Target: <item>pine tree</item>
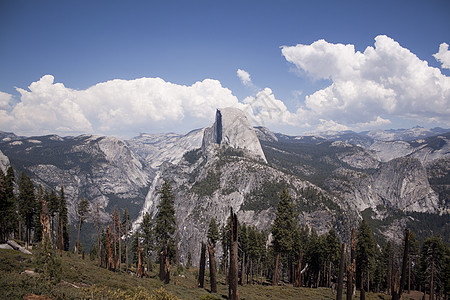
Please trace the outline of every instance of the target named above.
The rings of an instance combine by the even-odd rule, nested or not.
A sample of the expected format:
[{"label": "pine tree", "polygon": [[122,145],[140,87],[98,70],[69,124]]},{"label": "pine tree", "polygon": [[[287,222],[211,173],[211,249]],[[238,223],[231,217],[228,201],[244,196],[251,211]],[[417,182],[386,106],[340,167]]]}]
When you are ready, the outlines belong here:
[{"label": "pine tree", "polygon": [[143,218],[143,220],[141,224],[141,228],[143,243],[142,241],[143,247],[143,252],[145,256],[147,259],[147,270],[151,270],[151,265],[150,260],[153,249],[154,235],[153,227],[153,223],[150,215],[147,211]]},{"label": "pine tree", "polygon": [[69,242],[70,244],[69,235],[69,224],[68,215],[67,204],[66,200],[63,186],[62,185],[60,190],[59,205],[59,222],[61,227],[60,230],[60,234],[62,234],[62,238],[63,248],[64,251],[69,251]]},{"label": "pine tree", "polygon": [[39,185],[37,189],[36,196],[35,207],[34,212],[35,210],[34,219],[34,235],[33,240],[36,244],[37,243],[41,242],[42,238],[42,225],[40,221],[42,210],[42,202],[46,200],[44,200],[45,195],[44,191],[41,185]]},{"label": "pine tree", "polygon": [[442,241],[440,236],[433,236],[426,239],[422,247],[421,256],[421,271],[423,278],[423,282],[424,286],[427,286],[430,293],[430,299],[433,299],[436,290],[442,289],[442,283],[443,267],[445,260],[446,248]]},{"label": "pine tree", "polygon": [[122,225],[124,229],[125,239],[125,268],[127,273],[128,273],[129,265],[129,240],[128,240],[130,228],[130,216],[127,209],[126,208],[123,210],[122,219]]},{"label": "pine tree", "polygon": [[174,197],[170,183],[167,181],[165,181],[162,186],[159,192],[160,196],[160,202],[157,207],[158,208],[158,212],[155,219],[155,239],[158,246],[158,252],[164,251],[164,248],[167,247],[169,257],[173,258],[175,254],[175,245],[173,236],[175,232],[176,226],[176,222],[174,204]]},{"label": "pine tree", "polygon": [[364,296],[365,291],[364,286],[364,278],[366,278],[371,269],[374,265],[375,252],[376,246],[372,231],[365,221],[364,218],[359,225],[356,236],[357,237],[356,258],[357,270],[357,274],[359,271],[360,284],[361,288],[361,292]]},{"label": "pine tree", "polygon": [[48,200],[47,200],[49,207],[50,224],[51,230],[51,239],[53,244],[56,244],[57,234],[58,231],[59,233],[59,221],[58,223],[59,210],[60,202],[58,197],[55,191],[53,190],[52,189],[48,195]]},{"label": "pine tree", "polygon": [[77,253],[78,254],[81,247],[80,242],[80,232],[83,224],[87,216],[90,211],[90,204],[87,198],[81,198],[78,204],[77,213],[79,218],[77,240],[75,248],[75,253]]},{"label": "pine tree", "polygon": [[6,222],[5,233],[7,238],[13,232],[18,230],[17,200],[14,194],[14,187],[15,177],[13,167],[9,166],[6,172],[5,179],[5,184],[6,208]]},{"label": "pine tree", "polygon": [[332,271],[332,267],[338,265],[340,260],[341,248],[339,237],[338,237],[334,228],[331,228],[327,234],[325,238],[325,250],[324,248],[325,259],[328,264],[328,271],[327,284],[326,282],[327,288],[331,286]]},{"label": "pine tree", "polygon": [[22,171],[19,181],[19,212],[25,224],[26,228],[26,245],[28,246],[30,242],[31,234],[31,230],[33,226],[33,218],[35,213],[36,201],[34,193],[34,187],[32,182],[30,178]]},{"label": "pine tree", "polygon": [[291,197],[286,189],[283,189],[280,195],[280,200],[277,205],[276,217],[272,226],[272,231],[273,239],[272,243],[274,250],[276,254],[273,280],[272,284],[277,286],[278,282],[278,270],[280,255],[289,253],[292,249],[293,245],[293,233],[296,228],[296,223],[294,209],[294,205]]}]

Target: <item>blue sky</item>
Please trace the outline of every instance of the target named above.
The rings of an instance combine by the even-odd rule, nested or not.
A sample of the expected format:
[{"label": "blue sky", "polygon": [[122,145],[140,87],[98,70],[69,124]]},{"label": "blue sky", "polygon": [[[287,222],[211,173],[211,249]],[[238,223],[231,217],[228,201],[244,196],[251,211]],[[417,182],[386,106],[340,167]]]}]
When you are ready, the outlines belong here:
[{"label": "blue sky", "polygon": [[[450,43],[450,1],[33,1],[6,1],[0,1],[0,130],[32,135],[52,133],[71,135],[83,133],[110,134],[125,137],[135,136],[142,132],[185,132],[198,127],[208,126],[213,120],[215,107],[235,106],[244,110],[255,125],[264,125],[272,130],[292,134],[318,131],[350,129],[358,131],[371,129],[408,127],[416,125],[450,127],[450,103],[449,54],[445,45]],[[248,74],[251,81],[244,81],[241,74]],[[365,51],[370,46],[376,51]]]}]

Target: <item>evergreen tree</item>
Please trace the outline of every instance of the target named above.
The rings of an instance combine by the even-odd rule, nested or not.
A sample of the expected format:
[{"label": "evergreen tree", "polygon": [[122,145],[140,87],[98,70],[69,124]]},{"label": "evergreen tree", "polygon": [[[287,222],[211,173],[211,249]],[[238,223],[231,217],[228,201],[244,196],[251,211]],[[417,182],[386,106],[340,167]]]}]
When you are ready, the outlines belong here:
[{"label": "evergreen tree", "polygon": [[18,230],[17,200],[14,194],[14,187],[15,177],[13,167],[9,166],[6,172],[5,179],[5,184],[6,206],[6,221],[5,232],[6,236],[10,235],[13,231]]},{"label": "evergreen tree", "polygon": [[329,287],[331,286],[331,279],[333,276],[333,269],[337,270],[336,266],[338,266],[340,261],[341,251],[342,253],[342,247],[340,243],[339,237],[338,237],[334,228],[331,228],[327,234],[325,238],[325,246],[324,248],[325,260],[328,266],[328,273],[326,285]]},{"label": "evergreen tree", "polygon": [[209,224],[207,235],[208,240],[215,246],[217,242],[220,238],[220,236],[218,228],[216,221],[214,217],[212,217]]},{"label": "evergreen tree", "polygon": [[280,200],[277,205],[276,217],[272,226],[272,231],[273,239],[272,243],[274,250],[276,254],[275,262],[274,275],[272,284],[277,286],[278,282],[278,270],[280,255],[289,253],[293,249],[294,239],[293,232],[295,232],[296,226],[295,214],[294,209],[294,205],[291,197],[286,189],[283,189],[280,195]]},{"label": "evergreen tree", "polygon": [[143,220],[141,224],[141,228],[143,243],[142,241],[143,251],[147,260],[147,269],[151,271],[151,262],[150,264],[151,258],[150,260],[153,249],[154,235],[153,227],[153,223],[150,215],[147,211],[143,218]]},{"label": "evergreen tree", "polygon": [[49,207],[50,222],[52,243],[56,245],[56,240],[57,232],[59,232],[59,223],[58,219],[59,213],[60,201],[55,191],[53,190],[52,189],[48,195],[48,200],[47,200]]},{"label": "evergreen tree", "polygon": [[158,208],[158,212],[155,219],[155,239],[158,246],[158,252],[163,252],[165,247],[167,247],[167,251],[170,258],[174,258],[175,254],[175,245],[173,236],[175,232],[176,226],[176,222],[174,204],[174,197],[170,183],[166,180],[163,184],[159,192],[160,196],[160,202],[157,207]]},{"label": "evergreen tree", "polygon": [[41,215],[42,211],[42,202],[46,200],[44,199],[45,195],[44,191],[41,185],[39,185],[37,189],[36,196],[35,207],[34,212],[35,210],[34,219],[34,225],[35,223],[34,230],[34,235],[33,239],[35,243],[41,242],[42,238],[42,228],[40,220]]},{"label": "evergreen tree", "polygon": [[81,247],[80,242],[80,232],[83,224],[87,216],[90,211],[90,204],[87,198],[81,198],[78,204],[77,213],[79,218],[77,240],[75,248],[75,253],[78,253]]},{"label": "evergreen tree", "polygon": [[62,228],[60,228],[60,233],[62,233],[62,237],[63,249],[65,251],[69,251],[69,242],[70,244],[69,235],[69,226],[68,213],[67,204],[66,200],[63,186],[62,185],[60,190],[59,205],[59,219],[60,227],[62,224]]},{"label": "evergreen tree", "polygon": [[124,229],[125,239],[125,266],[126,271],[128,274],[129,262],[129,242],[128,237],[129,239],[130,223],[130,216],[127,209],[126,208],[123,210],[122,219],[122,225]]},{"label": "evergreen tree", "polygon": [[359,274],[361,291],[363,293],[365,292],[364,287],[364,280],[372,269],[374,265],[374,262],[376,246],[372,231],[364,219],[363,219],[359,225],[356,235],[357,240],[356,251],[356,255],[357,273]]},{"label": "evergreen tree", "polygon": [[443,279],[444,272],[442,271],[446,268],[443,268],[445,261],[446,248],[442,241],[440,236],[434,236],[427,238],[424,242],[421,253],[421,269],[423,284],[430,293],[430,299],[434,299],[433,297],[436,291],[440,291],[443,290]]},{"label": "evergreen tree", "polygon": [[0,242],[2,243],[7,240],[7,215],[8,203],[8,199],[6,195],[6,178],[2,170],[0,168]]},{"label": "evergreen tree", "polygon": [[30,242],[31,234],[31,230],[33,226],[33,220],[35,212],[36,204],[35,206],[36,198],[35,200],[34,188],[33,184],[30,178],[22,171],[19,181],[19,213],[26,226],[26,232],[25,237],[26,245],[28,246]]}]

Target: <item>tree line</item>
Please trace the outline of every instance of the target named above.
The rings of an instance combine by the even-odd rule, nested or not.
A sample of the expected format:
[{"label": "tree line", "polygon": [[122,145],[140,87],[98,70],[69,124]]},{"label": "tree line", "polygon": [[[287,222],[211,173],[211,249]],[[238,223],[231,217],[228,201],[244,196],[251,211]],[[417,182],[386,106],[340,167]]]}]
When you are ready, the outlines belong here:
[{"label": "tree line", "polygon": [[[5,242],[9,239],[16,239],[24,241],[27,249],[31,243],[38,243],[42,241],[42,230],[41,217],[44,203],[48,210],[49,224],[49,238],[56,248],[62,251],[69,251],[69,223],[67,205],[64,189],[62,185],[58,194],[55,190],[44,190],[41,186],[35,187],[29,176],[22,172],[19,177],[17,184],[13,168],[10,166],[5,173],[0,169],[0,242]],[[15,186],[17,186],[17,193],[15,193]]]},{"label": "tree line", "polygon": [[[215,218],[211,218],[201,249],[199,266],[198,285],[203,288],[208,255],[211,292],[217,292],[217,273],[224,273],[229,289],[229,299],[238,299],[238,285],[252,284],[277,285],[281,282],[298,287],[326,287],[336,289],[336,298],[341,300],[345,282],[348,300],[359,290],[362,299],[366,292],[382,292],[392,295],[394,299],[399,299],[404,290],[418,290],[430,295],[432,299],[450,294],[450,247],[438,236],[427,237],[421,246],[413,231],[406,230],[403,242],[388,241],[382,245],[378,245],[369,226],[364,219],[352,231],[350,240],[343,242],[333,228],[320,236],[315,229],[297,222],[298,218],[292,198],[287,190],[282,189],[275,211],[275,216],[270,230],[266,231],[238,222],[236,214],[232,212],[226,223],[219,227]],[[98,204],[94,209],[87,199],[80,199],[77,210],[78,218],[77,240],[74,250],[77,254],[82,247],[79,241],[80,232],[88,214],[92,215],[92,220],[97,229],[97,240],[90,253],[91,259],[97,259],[98,265],[113,271],[134,271],[140,277],[148,276],[154,266],[159,265],[159,278],[166,283],[170,282],[171,276],[180,266],[179,251],[176,246],[179,239],[177,232],[173,192],[169,182],[165,181],[159,189],[160,200],[155,216],[145,213],[140,228],[132,230],[129,214],[125,208],[120,214],[116,208],[106,224],[102,218]],[[36,189],[25,172],[20,175],[17,194],[14,190],[14,172],[10,166],[5,174],[0,172],[0,230],[2,242],[11,237],[23,240],[27,243],[44,241],[46,228],[41,216],[48,215],[49,241],[56,249],[69,251],[69,238],[67,208],[63,187],[58,191],[45,191],[39,185]],[[192,253],[188,252],[185,266],[190,267],[192,263]],[[216,246],[221,245],[222,257],[216,257]]]}]

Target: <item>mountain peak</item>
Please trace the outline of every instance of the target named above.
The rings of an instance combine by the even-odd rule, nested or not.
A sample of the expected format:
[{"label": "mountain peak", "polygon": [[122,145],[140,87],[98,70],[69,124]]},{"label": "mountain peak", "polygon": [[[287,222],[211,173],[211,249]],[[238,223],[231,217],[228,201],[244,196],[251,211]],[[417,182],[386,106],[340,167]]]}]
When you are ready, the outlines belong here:
[{"label": "mountain peak", "polygon": [[244,112],[236,108],[221,108],[216,110],[216,116],[214,124],[210,127],[205,129],[202,145],[203,150],[206,154],[210,148],[221,147],[230,147],[242,150],[250,156],[267,162],[263,151],[255,131],[246,117]]}]

